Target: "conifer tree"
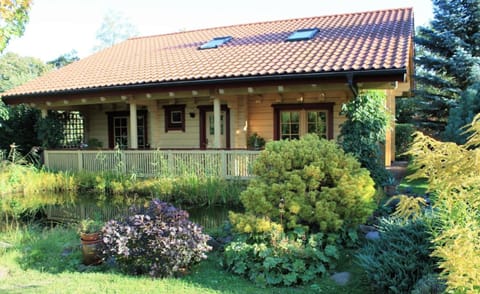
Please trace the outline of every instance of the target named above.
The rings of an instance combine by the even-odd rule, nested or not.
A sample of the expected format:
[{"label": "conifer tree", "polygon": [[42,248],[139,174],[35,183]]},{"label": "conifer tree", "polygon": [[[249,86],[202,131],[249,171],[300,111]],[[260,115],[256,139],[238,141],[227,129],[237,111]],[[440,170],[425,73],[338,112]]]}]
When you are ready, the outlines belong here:
[{"label": "conifer tree", "polygon": [[473,85],[464,91],[458,101],[458,105],[450,110],[450,113],[444,134],[443,139],[455,142],[459,144],[464,144],[471,133],[463,127],[472,121],[476,114],[480,113],[480,82]]},{"label": "conifer tree", "polygon": [[456,105],[461,93],[474,83],[475,77],[474,72],[478,69],[480,62],[480,0],[433,0],[434,12],[434,20],[431,21],[430,26],[418,28],[415,41],[417,49],[416,67],[417,75],[417,104],[419,111],[419,119],[422,127],[429,129],[438,134],[444,129],[450,109]]}]

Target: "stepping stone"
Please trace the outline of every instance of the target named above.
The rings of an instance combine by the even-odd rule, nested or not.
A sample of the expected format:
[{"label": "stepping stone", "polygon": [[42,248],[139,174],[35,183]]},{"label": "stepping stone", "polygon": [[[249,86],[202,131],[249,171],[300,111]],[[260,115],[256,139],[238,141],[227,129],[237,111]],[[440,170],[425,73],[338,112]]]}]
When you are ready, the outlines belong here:
[{"label": "stepping stone", "polygon": [[380,239],[380,233],[377,231],[371,231],[369,232],[365,235],[366,240],[367,239],[370,240],[376,240]]},{"label": "stepping stone", "polygon": [[341,272],[337,273],[334,273],[331,277],[331,278],[337,285],[344,286],[349,282],[351,277],[351,273],[347,272]]}]

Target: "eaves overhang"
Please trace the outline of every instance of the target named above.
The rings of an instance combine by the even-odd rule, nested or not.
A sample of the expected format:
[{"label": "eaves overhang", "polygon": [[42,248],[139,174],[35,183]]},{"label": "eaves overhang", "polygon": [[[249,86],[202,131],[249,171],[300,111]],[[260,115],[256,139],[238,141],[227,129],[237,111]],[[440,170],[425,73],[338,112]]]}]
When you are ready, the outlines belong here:
[{"label": "eaves overhang", "polygon": [[131,92],[163,90],[168,89],[191,88],[237,87],[258,84],[291,84],[305,81],[320,82],[342,82],[346,83],[351,87],[357,83],[381,81],[384,82],[407,82],[407,68],[397,68],[395,69],[353,70],[347,71],[300,73],[277,74],[269,75],[257,75],[234,77],[226,77],[203,79],[151,82],[120,85],[115,85],[89,88],[87,87],[44,92],[37,92],[22,94],[17,94],[2,96],[3,101],[7,104],[17,104],[27,102],[31,102],[33,98],[52,98],[64,96],[120,94]]}]

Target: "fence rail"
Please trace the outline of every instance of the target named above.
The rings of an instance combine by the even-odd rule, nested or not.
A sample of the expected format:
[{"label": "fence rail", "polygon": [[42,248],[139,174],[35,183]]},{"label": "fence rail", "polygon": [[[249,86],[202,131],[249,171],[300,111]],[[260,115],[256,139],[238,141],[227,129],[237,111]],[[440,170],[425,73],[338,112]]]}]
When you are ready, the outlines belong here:
[{"label": "fence rail", "polygon": [[260,151],[242,150],[118,150],[103,150],[99,151],[83,150],[44,150],[44,162],[46,167],[52,170],[73,171],[89,171],[93,172],[106,171],[111,171],[127,173],[134,173],[140,177],[165,176],[179,176],[189,174],[195,174],[199,176],[216,176],[226,178],[249,178],[253,176],[252,169],[253,163]]}]

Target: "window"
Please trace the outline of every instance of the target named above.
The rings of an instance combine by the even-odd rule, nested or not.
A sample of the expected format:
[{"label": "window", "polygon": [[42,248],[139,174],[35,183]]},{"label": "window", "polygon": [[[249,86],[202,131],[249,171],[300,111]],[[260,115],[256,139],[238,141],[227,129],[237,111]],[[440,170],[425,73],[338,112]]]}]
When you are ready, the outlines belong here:
[{"label": "window", "polygon": [[[208,123],[209,127],[209,133],[210,135],[214,135],[214,115],[213,113],[209,113],[208,117],[209,121]],[[224,115],[222,114],[220,118],[220,132],[222,136],[224,133]]]},{"label": "window", "polygon": [[165,132],[172,131],[185,131],[185,104],[181,104],[183,105],[167,105],[163,106],[165,115]]},{"label": "window", "polygon": [[274,109],[274,140],[285,139],[298,139],[303,135],[307,133],[316,133],[320,138],[333,139],[333,103],[315,103],[311,104],[285,104],[273,105]]},{"label": "window", "polygon": [[307,133],[313,133],[317,134],[320,138],[327,138],[327,124],[326,126],[327,118],[327,111],[323,110],[315,110],[313,111],[306,111],[307,121],[306,119],[307,127]]},{"label": "window", "polygon": [[173,124],[181,124],[182,122],[182,111],[178,110],[173,110],[175,111],[171,111],[170,116],[170,123]]},{"label": "window", "polygon": [[315,28],[310,28],[308,29],[301,29],[294,32],[287,38],[287,41],[294,41],[309,40],[313,38],[319,31],[319,29]]},{"label": "window", "polygon": [[138,148],[143,149],[149,147],[146,137],[146,116],[144,115],[137,115],[137,138]]},{"label": "window", "polygon": [[299,139],[300,135],[300,113],[297,111],[281,111],[280,114],[280,139]]},{"label": "window", "polygon": [[223,37],[217,37],[200,46],[199,49],[209,49],[216,48],[224,44],[232,39],[232,37],[230,36],[227,36]]}]

